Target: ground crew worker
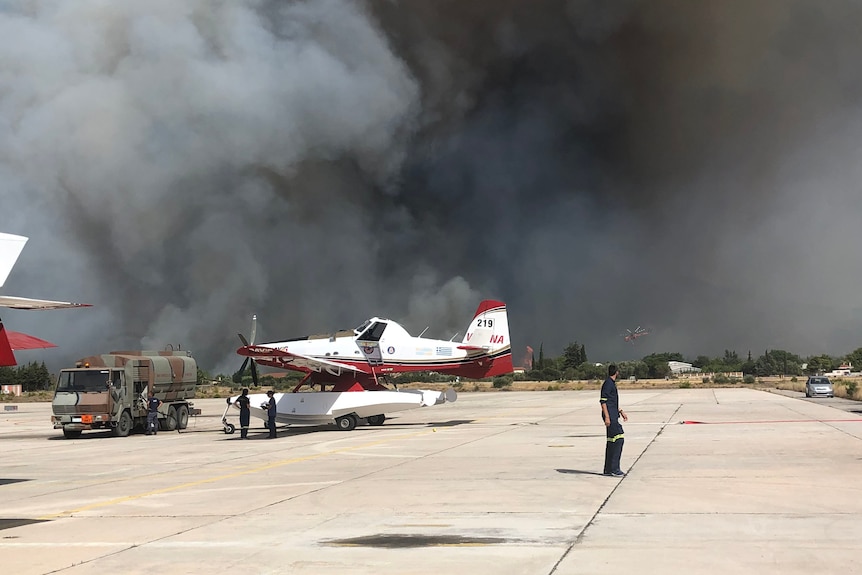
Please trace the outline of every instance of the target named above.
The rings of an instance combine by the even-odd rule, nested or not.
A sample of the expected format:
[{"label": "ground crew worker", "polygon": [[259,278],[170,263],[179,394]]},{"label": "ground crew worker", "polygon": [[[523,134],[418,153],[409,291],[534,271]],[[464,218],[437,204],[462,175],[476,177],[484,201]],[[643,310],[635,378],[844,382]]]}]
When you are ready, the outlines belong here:
[{"label": "ground crew worker", "polygon": [[148,409],[147,418],[147,428],[145,434],[148,435],[156,435],[158,428],[158,410],[162,402],[158,399],[154,397],[154,392],[151,390],[148,397],[147,404]]},{"label": "ground crew worker", "polygon": [[267,403],[266,402],[267,410],[269,434],[267,438],[276,438],[276,417],[277,413],[276,402],[274,398],[274,391],[270,389],[267,393],[269,399]]},{"label": "ground crew worker", "polygon": [[619,409],[618,391],[616,385],[616,380],[618,376],[617,366],[611,363],[608,367],[608,377],[604,382],[601,389],[600,398],[601,409],[607,437],[603,475],[610,476],[624,477],[625,473],[620,469],[620,462],[624,441],[624,431],[622,426],[619,422],[620,415],[627,422],[627,416],[623,410]]},{"label": "ground crew worker", "polygon": [[241,394],[234,403],[239,407],[240,411],[239,419],[241,428],[241,439],[247,439],[248,431],[250,423],[250,400],[248,396],[249,388],[243,388]]}]

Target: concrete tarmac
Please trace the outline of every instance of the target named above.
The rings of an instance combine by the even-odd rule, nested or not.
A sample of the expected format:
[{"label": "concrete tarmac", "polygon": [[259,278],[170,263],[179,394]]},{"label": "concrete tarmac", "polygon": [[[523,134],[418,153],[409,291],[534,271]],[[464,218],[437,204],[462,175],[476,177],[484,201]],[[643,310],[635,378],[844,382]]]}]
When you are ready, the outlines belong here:
[{"label": "concrete tarmac", "polygon": [[862,570],[862,417],[816,402],[743,388],[715,389],[629,390],[621,387],[621,402],[628,415],[622,466],[629,474],[623,479],[601,476],[605,440],[596,391],[465,393],[455,403],[400,413],[380,427],[361,426],[348,433],[329,428],[282,428],[277,439],[268,441],[257,419],[248,442],[220,431],[224,400],[197,400],[204,412],[184,431],[114,438],[103,432],[86,432],[81,439],[67,440],[50,426],[48,404],[18,404],[18,411],[0,411],[0,564],[8,574],[160,573],[209,574],[214,572],[315,574],[453,574],[746,573],[850,573]]}]

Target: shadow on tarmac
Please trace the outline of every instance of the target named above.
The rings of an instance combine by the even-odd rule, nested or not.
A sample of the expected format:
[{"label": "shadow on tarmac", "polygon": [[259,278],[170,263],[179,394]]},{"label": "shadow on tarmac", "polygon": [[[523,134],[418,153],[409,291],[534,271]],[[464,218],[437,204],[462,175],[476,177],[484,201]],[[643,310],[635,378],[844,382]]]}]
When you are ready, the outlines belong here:
[{"label": "shadow on tarmac", "polygon": [[[314,426],[297,426],[293,427],[289,426],[279,428],[277,432],[277,437],[288,437],[320,432],[337,432],[342,433],[338,428],[331,424],[325,424]],[[475,420],[448,420],[450,421],[422,423],[392,423],[382,426],[387,428],[396,429],[414,427],[423,427],[427,428],[442,427],[452,427],[471,423]],[[265,429],[256,428],[249,430],[249,439],[263,439],[267,437],[268,433]],[[370,429],[379,428],[379,426],[375,426],[359,425],[354,431],[365,429]],[[238,430],[231,434],[226,436],[225,439],[240,439]],[[218,431],[223,433],[223,430],[206,430],[209,431]],[[189,432],[188,430],[183,430],[183,434]]]},{"label": "shadow on tarmac", "polygon": [[11,478],[0,478],[0,486],[5,485],[23,482],[28,481],[30,481],[30,479]]},{"label": "shadow on tarmac", "polygon": [[559,468],[555,470],[560,473],[567,474],[575,474],[588,475],[605,476],[600,472],[590,471],[570,469],[559,469]]}]

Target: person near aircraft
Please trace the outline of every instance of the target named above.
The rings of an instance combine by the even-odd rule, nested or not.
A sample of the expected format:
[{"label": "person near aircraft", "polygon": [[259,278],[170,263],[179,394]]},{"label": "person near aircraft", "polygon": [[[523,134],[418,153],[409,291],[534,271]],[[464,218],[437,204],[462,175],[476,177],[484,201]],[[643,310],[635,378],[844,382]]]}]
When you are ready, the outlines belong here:
[{"label": "person near aircraft", "polygon": [[154,396],[154,392],[150,391],[148,396],[147,405],[148,409],[147,418],[147,428],[145,434],[148,435],[156,435],[158,428],[158,410],[162,403],[159,399]]},{"label": "person near aircraft", "polygon": [[277,412],[276,401],[274,397],[274,391],[272,390],[267,391],[268,401],[265,405],[267,410],[269,434],[267,438],[276,438],[276,416]]},{"label": "person near aircraft", "polygon": [[248,439],[248,431],[250,423],[250,400],[248,396],[249,388],[243,388],[241,394],[234,403],[238,406],[240,411],[239,418],[241,429],[241,439]]},{"label": "person near aircraft", "polygon": [[615,364],[609,364],[608,369],[608,376],[602,386],[600,394],[600,403],[607,436],[603,475],[609,476],[624,477],[625,473],[620,469],[620,462],[624,441],[624,431],[622,425],[618,422],[621,416],[624,422],[628,420],[626,413],[620,408],[616,380],[618,376],[618,370]]}]

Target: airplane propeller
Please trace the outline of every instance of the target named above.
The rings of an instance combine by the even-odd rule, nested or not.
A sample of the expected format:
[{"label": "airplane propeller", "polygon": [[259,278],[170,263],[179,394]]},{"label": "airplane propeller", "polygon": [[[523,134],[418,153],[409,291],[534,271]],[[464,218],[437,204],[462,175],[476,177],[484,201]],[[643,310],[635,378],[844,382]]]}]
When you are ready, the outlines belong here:
[{"label": "airplane propeller", "polygon": [[[257,369],[255,360],[247,355],[243,362],[239,371],[239,377],[241,378],[244,373],[246,368],[250,362],[251,367],[252,379],[255,387],[259,386]],[[254,344],[256,336],[257,324],[257,316],[253,314],[252,322],[252,326],[250,334],[250,341],[246,339],[243,335],[239,333],[237,334],[243,345],[247,347]]]}]

